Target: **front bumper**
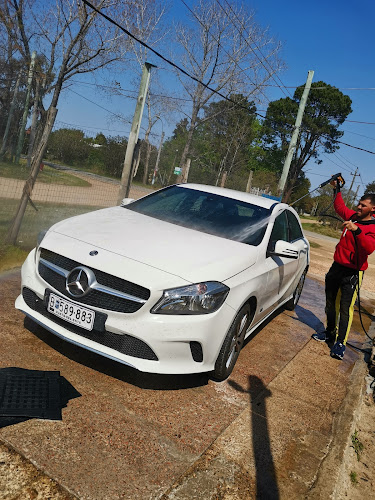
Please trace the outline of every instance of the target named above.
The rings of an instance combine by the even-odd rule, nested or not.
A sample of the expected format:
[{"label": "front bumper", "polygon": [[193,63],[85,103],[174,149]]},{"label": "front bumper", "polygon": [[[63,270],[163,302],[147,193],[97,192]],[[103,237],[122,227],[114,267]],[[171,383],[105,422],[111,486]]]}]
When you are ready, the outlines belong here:
[{"label": "front bumper", "polygon": [[[149,301],[137,312],[129,314],[110,311],[92,307],[90,308],[106,315],[104,335],[82,331],[46,312],[43,301],[46,288],[52,289],[37,273],[35,263],[35,251],[31,251],[22,268],[22,289],[30,290],[38,300],[38,307],[34,307],[29,300],[25,300],[22,293],[16,300],[15,307],[54,334],[69,342],[145,372],[165,374],[183,374],[204,372],[213,370],[218,355],[225,336],[234,318],[235,310],[225,303],[217,312],[208,315],[186,316],[174,316],[153,314],[149,312],[155,301],[155,295],[151,294]],[[130,351],[119,346],[130,346]],[[152,351],[155,356],[145,354]],[[134,345],[142,347],[134,350]],[[198,356],[200,347],[202,356]],[[124,350],[133,354],[125,354]]]}]

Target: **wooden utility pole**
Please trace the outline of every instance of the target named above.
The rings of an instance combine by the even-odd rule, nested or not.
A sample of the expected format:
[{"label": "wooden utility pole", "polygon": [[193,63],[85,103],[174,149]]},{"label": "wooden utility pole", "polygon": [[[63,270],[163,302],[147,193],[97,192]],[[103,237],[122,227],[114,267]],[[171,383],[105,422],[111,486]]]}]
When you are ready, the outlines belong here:
[{"label": "wooden utility pole", "polygon": [[355,205],[355,201],[356,201],[360,185],[358,184],[356,191],[353,198],[352,197],[351,206]]},{"label": "wooden utility pole", "polygon": [[188,179],[189,172],[191,164],[191,158],[188,158],[186,159],[185,168],[183,169],[181,183],[187,183]]},{"label": "wooden utility pole", "polygon": [[248,179],[246,188],[246,192],[249,193],[250,193],[250,192],[252,185],[253,172],[254,171],[250,170]]},{"label": "wooden utility pole", "polygon": [[138,138],[143,112],[149,85],[151,68],[156,66],[146,62],[143,67],[142,75],[137,102],[128,141],[122,174],[118,198],[118,203],[121,203],[122,199],[129,197],[129,194],[132,181],[132,168],[134,151]]},{"label": "wooden utility pole", "polygon": [[158,168],[162,146],[165,134],[164,131],[163,131],[161,135],[161,138],[158,151],[156,162],[154,170],[151,184],[154,185],[156,176],[157,176]]},{"label": "wooden utility pole", "polygon": [[16,101],[16,99],[18,92],[20,82],[22,73],[22,69],[21,69],[18,75],[16,82],[10,107],[6,126],[3,138],[3,140],[0,152],[0,160],[2,159],[5,153],[6,149],[7,143],[10,127],[14,112]]},{"label": "wooden utility pole", "polygon": [[24,140],[25,130],[26,123],[29,110],[29,105],[31,89],[33,77],[34,68],[36,55],[36,51],[33,51],[30,64],[28,76],[27,89],[24,108],[24,111],[19,134],[16,152],[15,159],[15,163],[18,164],[19,162]]},{"label": "wooden utility pole", "polygon": [[303,115],[308,96],[311,86],[312,79],[315,71],[309,70],[307,78],[304,91],[300,101],[299,107],[295,124],[293,133],[290,141],[288,150],[286,158],[284,164],[283,171],[279,183],[278,188],[279,196],[282,197],[289,171],[291,162],[296,148],[298,138]]},{"label": "wooden utility pole", "polygon": [[354,183],[355,177],[360,175],[361,174],[357,174],[358,168],[358,166],[353,174],[352,172],[351,175],[353,175],[353,176],[349,190],[345,201],[347,205],[349,203],[351,195],[351,191]]},{"label": "wooden utility pole", "polygon": [[227,177],[227,171],[223,171],[222,177],[221,180],[220,187],[225,187],[225,185]]}]

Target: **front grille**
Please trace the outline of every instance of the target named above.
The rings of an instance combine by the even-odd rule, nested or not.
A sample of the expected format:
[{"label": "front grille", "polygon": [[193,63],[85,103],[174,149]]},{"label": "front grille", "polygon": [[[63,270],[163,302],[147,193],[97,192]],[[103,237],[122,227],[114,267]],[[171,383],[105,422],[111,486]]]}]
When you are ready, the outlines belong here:
[{"label": "front grille", "polygon": [[48,312],[46,308],[46,305],[49,295],[47,290],[45,300],[39,299],[37,295],[31,290],[24,286],[22,292],[23,298],[29,307],[69,331],[76,334],[113,349],[123,354],[138,358],[156,361],[159,359],[152,349],[146,343],[141,340],[126,334],[122,335],[112,333],[105,330],[105,322],[107,315],[99,312],[95,312],[95,319],[94,328],[91,332],[69,323]]},{"label": "front grille", "polygon": [[[143,304],[127,299],[111,295],[107,293],[96,290],[91,290],[85,297],[74,297],[75,301],[86,305],[123,313],[133,313],[139,310]],[[141,286],[111,275],[91,267],[85,266],[94,272],[97,282],[112,289],[146,300],[150,297],[150,291],[146,288]],[[43,279],[60,293],[69,298],[71,298],[65,287],[65,278],[54,271],[47,267],[40,261],[38,269],[40,275]],[[64,269],[69,271],[82,264],[48,250],[42,248],[40,257],[47,261]]]}]

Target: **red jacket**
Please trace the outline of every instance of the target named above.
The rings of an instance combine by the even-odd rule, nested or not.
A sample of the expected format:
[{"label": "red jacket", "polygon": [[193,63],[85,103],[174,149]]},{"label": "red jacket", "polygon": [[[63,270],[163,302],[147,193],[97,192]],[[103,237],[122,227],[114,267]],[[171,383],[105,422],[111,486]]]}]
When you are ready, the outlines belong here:
[{"label": "red jacket", "polygon": [[355,236],[352,231],[347,230],[343,230],[341,237],[336,247],[334,255],[334,261],[346,267],[364,271],[368,268],[367,258],[375,249],[375,219],[372,217],[370,221],[356,221],[356,212],[346,207],[340,192],[336,196],[334,203],[334,208],[338,215],[346,221],[351,220],[360,228]]}]

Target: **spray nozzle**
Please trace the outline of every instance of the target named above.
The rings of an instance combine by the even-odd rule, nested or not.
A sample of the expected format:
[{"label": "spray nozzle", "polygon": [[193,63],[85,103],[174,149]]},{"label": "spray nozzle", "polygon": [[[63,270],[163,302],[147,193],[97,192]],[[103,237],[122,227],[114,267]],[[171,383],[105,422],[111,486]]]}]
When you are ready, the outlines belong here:
[{"label": "spray nozzle", "polygon": [[341,173],[336,173],[338,174],[333,175],[330,179],[322,183],[319,187],[322,187],[333,181],[336,181],[341,189],[345,184],[345,181]]}]

